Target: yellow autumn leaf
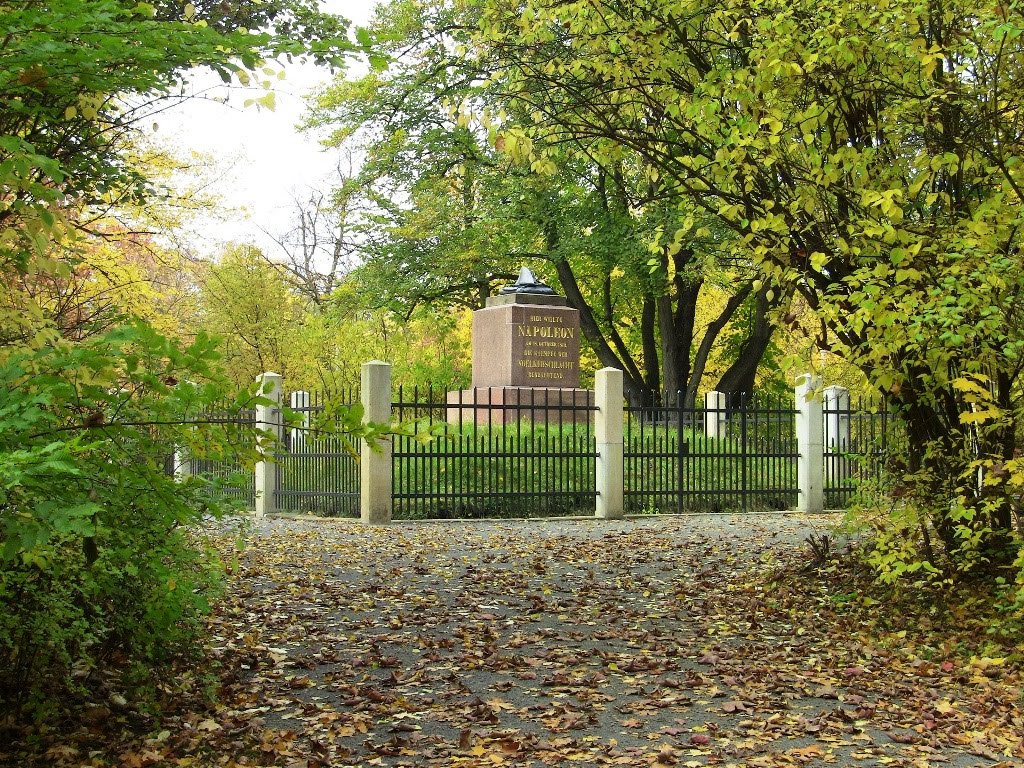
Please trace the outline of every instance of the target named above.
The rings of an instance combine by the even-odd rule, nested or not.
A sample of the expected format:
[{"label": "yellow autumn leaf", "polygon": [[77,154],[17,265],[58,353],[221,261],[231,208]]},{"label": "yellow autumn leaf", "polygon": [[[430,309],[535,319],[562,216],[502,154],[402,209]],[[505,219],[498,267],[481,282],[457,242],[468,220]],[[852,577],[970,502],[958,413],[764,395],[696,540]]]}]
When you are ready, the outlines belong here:
[{"label": "yellow autumn leaf", "polygon": [[979,424],[1000,418],[1004,414],[1000,410],[992,408],[973,412],[967,412],[961,413],[959,419],[961,424]]},{"label": "yellow autumn leaf", "polygon": [[934,707],[935,711],[946,716],[953,713],[956,711],[955,707],[949,700],[941,700]]}]

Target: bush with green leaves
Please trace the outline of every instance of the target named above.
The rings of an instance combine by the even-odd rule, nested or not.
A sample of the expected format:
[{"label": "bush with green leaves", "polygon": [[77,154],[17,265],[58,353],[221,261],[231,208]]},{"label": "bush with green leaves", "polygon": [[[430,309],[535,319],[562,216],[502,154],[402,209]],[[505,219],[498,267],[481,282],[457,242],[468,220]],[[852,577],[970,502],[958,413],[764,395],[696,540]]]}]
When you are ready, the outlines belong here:
[{"label": "bush with green leaves", "polygon": [[226,395],[212,362],[217,358],[211,340],[202,337],[184,349],[137,321],[76,344],[44,330],[35,344],[19,347],[0,358],[0,605],[0,709],[39,704],[54,693],[66,693],[70,681],[117,662],[158,663],[188,645],[216,582],[214,562],[185,535],[190,526],[220,512],[198,478],[178,483],[170,470],[169,455],[175,445],[198,452],[231,448],[250,460],[256,459],[254,433],[232,424],[205,424],[195,421],[212,405]]},{"label": "bush with green leaves", "polygon": [[210,339],[200,338],[184,349],[130,316],[118,326],[106,324],[111,316],[133,310],[100,293],[67,294],[62,288],[88,248],[84,240],[112,208],[146,206],[159,192],[133,157],[141,130],[160,110],[190,94],[189,82],[203,66],[225,80],[258,89],[251,102],[272,109],[268,61],[296,56],[338,65],[356,47],[346,37],[347,21],[320,11],[315,0],[205,3],[121,0],[0,2],[0,609],[0,711],[69,687],[68,682],[117,659],[153,664],[181,647],[196,625],[212,584],[211,560],[185,539],[184,531],[208,512],[217,514],[200,479],[176,483],[164,463],[175,444],[203,457],[229,444],[253,460],[253,430],[202,423],[201,415],[222,402],[226,389],[211,366],[216,356]]}]

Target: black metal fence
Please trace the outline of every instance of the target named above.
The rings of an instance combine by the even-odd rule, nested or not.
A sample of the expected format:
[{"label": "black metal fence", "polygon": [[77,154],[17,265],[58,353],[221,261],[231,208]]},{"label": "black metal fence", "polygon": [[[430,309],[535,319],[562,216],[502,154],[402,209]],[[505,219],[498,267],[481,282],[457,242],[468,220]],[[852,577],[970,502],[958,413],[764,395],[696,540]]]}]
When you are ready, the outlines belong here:
[{"label": "black metal fence", "polygon": [[855,404],[848,398],[845,404],[826,402],[823,410],[824,432],[824,491],[826,508],[840,509],[849,506],[858,494],[871,484],[878,484],[883,478],[887,457],[902,446],[901,433],[896,422],[885,409],[881,401],[858,399]]},{"label": "black metal fence", "polygon": [[564,396],[549,390],[517,390],[506,388],[479,388],[454,394],[448,403],[444,392],[415,388],[411,392],[400,388],[393,414],[397,421],[410,424],[407,434],[395,435],[392,455],[394,516],[398,518],[517,517],[592,513],[596,498],[595,464],[597,452],[592,427],[593,404],[587,392],[569,389]]},{"label": "black metal fence", "polygon": [[[210,492],[213,497],[240,503],[252,507],[255,503],[255,478],[251,467],[242,463],[231,447],[230,429],[225,439],[212,440],[210,452],[189,458],[188,473],[204,477],[210,484]],[[226,426],[240,430],[247,430],[255,427],[256,409],[228,410],[226,406],[222,409],[215,409],[207,412],[198,420],[194,429],[202,431],[210,426],[222,427]]]},{"label": "black metal fence", "polygon": [[352,388],[333,392],[303,392],[295,402],[290,394],[285,397],[294,426],[284,426],[281,447],[275,457],[276,487],[274,506],[278,510],[332,517],[359,517],[359,441],[350,440],[336,431],[339,422],[331,415],[336,408],[346,408],[359,403],[359,391]]},{"label": "black metal fence", "polygon": [[703,407],[627,408],[624,437],[624,500],[627,512],[705,512],[795,509],[798,498],[796,463],[799,456],[795,436],[795,408],[792,398],[740,398],[732,407],[710,408]]},{"label": "black metal fence", "polygon": [[[592,513],[596,502],[596,458],[592,396],[582,390],[556,391],[483,387],[449,395],[429,388],[399,389],[391,412],[394,420],[405,425],[392,439],[393,510],[395,518],[518,517]],[[769,398],[743,398],[721,407],[625,408],[624,427],[624,499],[627,512],[705,512],[795,509],[799,499],[797,480],[796,409],[791,395]],[[332,393],[311,392],[290,406],[292,414],[275,458],[276,488],[274,507],[283,511],[350,517],[359,516],[359,445],[331,428],[334,409],[359,403],[357,390]],[[893,419],[877,404],[860,400],[853,407],[827,404],[823,412],[825,501],[830,509],[849,505],[865,482],[879,480],[887,453],[899,445]],[[252,470],[230,457],[194,457],[191,470],[213,479],[215,492],[253,506],[255,487]],[[241,428],[255,426],[255,410],[236,415],[207,414],[207,421],[232,420]]]}]

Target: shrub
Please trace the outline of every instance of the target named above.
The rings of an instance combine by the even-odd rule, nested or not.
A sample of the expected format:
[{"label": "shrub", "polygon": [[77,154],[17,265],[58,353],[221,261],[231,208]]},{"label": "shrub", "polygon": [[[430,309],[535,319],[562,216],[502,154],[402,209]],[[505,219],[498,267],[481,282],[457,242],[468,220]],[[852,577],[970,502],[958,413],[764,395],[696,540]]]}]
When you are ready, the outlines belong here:
[{"label": "shrub", "polygon": [[184,536],[187,527],[222,510],[209,500],[201,480],[175,481],[168,459],[174,445],[230,444],[247,456],[253,453],[252,435],[237,425],[204,425],[189,422],[225,395],[211,364],[215,358],[211,342],[203,337],[183,350],[142,323],[133,323],[78,343],[44,332],[30,344],[14,347],[0,361],[0,605],[0,710],[29,708],[39,714],[39,705],[52,695],[66,693],[89,673],[115,661],[156,665],[185,646],[195,632],[217,578],[211,560]]}]

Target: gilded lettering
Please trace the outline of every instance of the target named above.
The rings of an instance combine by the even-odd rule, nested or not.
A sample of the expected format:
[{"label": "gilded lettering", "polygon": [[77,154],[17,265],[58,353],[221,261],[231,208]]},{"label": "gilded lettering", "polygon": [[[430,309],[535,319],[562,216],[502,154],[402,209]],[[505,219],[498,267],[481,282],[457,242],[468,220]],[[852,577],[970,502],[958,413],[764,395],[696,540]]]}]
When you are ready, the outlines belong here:
[{"label": "gilded lettering", "polygon": [[548,339],[552,338],[561,339],[575,339],[575,328],[571,327],[543,325],[518,325],[518,336],[530,338],[535,337]]}]

